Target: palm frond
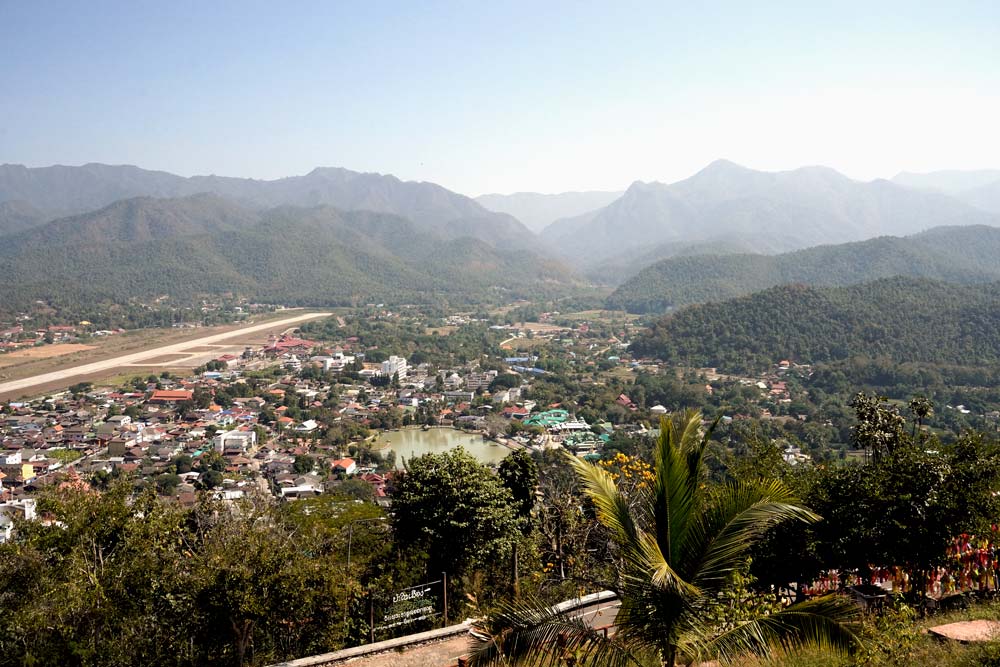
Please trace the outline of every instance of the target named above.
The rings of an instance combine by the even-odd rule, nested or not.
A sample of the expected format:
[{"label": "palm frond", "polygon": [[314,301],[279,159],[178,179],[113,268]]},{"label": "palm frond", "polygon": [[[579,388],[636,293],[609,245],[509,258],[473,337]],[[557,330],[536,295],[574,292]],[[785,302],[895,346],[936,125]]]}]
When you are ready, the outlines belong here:
[{"label": "palm frond", "polygon": [[642,579],[652,579],[655,585],[677,595],[694,595],[698,592],[673,570],[655,537],[638,527],[627,499],[618,489],[610,475],[604,470],[569,454],[572,464],[583,482],[585,491],[597,508],[598,520],[611,531],[622,550],[622,555],[632,572],[637,572]]},{"label": "palm frond", "polygon": [[643,533],[640,537],[641,559],[633,559],[632,565],[637,567],[640,581],[647,582],[654,587],[671,594],[685,598],[692,598],[701,594],[697,587],[686,581],[675,571],[661,550],[658,541],[651,535]]},{"label": "palm frond", "polygon": [[661,419],[661,431],[654,453],[653,515],[656,538],[668,562],[674,564],[679,560],[682,545],[686,543],[686,536],[695,519],[698,503],[698,487],[703,445],[699,440],[700,419],[697,412],[689,412],[684,415]]},{"label": "palm frond", "polygon": [[710,506],[701,518],[700,540],[690,540],[690,580],[698,587],[717,588],[725,585],[732,572],[742,565],[748,552],[765,533],[776,525],[793,520],[813,523],[821,518],[798,503],[792,492],[781,482],[776,480],[753,480],[731,483],[715,496]]},{"label": "palm frond", "polygon": [[534,599],[507,604],[489,618],[481,631],[487,638],[476,638],[471,649],[469,664],[473,667],[551,667],[564,664],[565,656],[574,656],[581,660],[579,664],[607,665],[611,667],[638,667],[646,663],[613,638],[604,637],[604,633],[588,626],[581,616],[543,605]]},{"label": "palm frond", "polygon": [[781,611],[744,622],[714,637],[696,639],[683,648],[699,660],[716,658],[725,663],[731,663],[749,654],[765,657],[790,653],[809,645],[815,645],[840,653],[853,653],[863,645],[860,635],[860,611],[853,601],[842,595],[832,594],[791,606]]},{"label": "palm frond", "polygon": [[600,523],[610,530],[615,538],[623,548],[635,548],[639,545],[638,530],[626,499],[621,493],[607,471],[567,453],[567,456],[583,484],[585,492],[594,503]]}]

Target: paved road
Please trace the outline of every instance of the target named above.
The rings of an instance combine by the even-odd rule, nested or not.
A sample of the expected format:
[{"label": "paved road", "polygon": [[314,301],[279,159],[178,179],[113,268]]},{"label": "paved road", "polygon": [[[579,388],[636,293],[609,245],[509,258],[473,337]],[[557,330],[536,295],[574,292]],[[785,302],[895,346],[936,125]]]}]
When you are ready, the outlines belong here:
[{"label": "paved road", "polygon": [[8,382],[0,383],[0,394],[18,391],[41,385],[67,380],[79,376],[102,372],[164,355],[181,353],[190,348],[214,343],[227,339],[331,315],[328,313],[311,313],[234,330],[201,338],[150,349],[113,358]]}]

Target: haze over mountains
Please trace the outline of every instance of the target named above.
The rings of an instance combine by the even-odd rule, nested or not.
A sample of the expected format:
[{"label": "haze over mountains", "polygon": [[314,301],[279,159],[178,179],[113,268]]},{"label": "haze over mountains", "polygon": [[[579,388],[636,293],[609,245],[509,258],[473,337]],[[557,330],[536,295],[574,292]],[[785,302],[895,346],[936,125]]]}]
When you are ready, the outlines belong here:
[{"label": "haze over mountains", "polygon": [[880,179],[869,183],[852,180],[827,167],[809,167],[783,172],[760,172],[720,159],[686,180],[671,184],[635,182],[619,200],[596,212],[554,222],[540,234],[554,252],[568,259],[576,258],[576,264],[606,260],[616,255],[636,254],[657,244],[707,242],[742,243],[757,252],[770,253],[787,251],[823,244],[859,240],[887,234],[904,235],[943,225],[996,224],[1000,217],[940,193],[913,189]]},{"label": "haze over mountains", "polygon": [[9,233],[25,230],[44,222],[51,217],[44,212],[36,208],[29,203],[22,200],[11,200],[9,201],[0,201],[0,236]]},{"label": "haze over mountains", "polygon": [[[1000,185],[990,179],[999,172],[951,172],[900,175],[893,181],[858,182],[824,166],[763,173],[720,159],[686,180],[671,184],[635,182],[626,192],[484,195],[477,201],[432,183],[402,181],[393,176],[322,167],[304,175],[270,181],[212,176],[185,177],[128,166],[44,167],[0,165],[0,289],[14,299],[97,298],[232,292],[288,303],[339,303],[372,300],[430,298],[435,292],[471,301],[492,294],[579,286],[579,280],[566,265],[604,285],[623,284],[607,303],[639,312],[656,312],[676,305],[724,298],[790,282],[838,286],[897,274],[969,283],[1000,278],[1000,214],[987,210]],[[567,214],[534,234],[515,214],[537,228],[553,216]]]},{"label": "haze over mountains", "polygon": [[546,226],[559,219],[581,215],[606,206],[623,195],[623,191],[584,191],[547,194],[524,192],[509,194],[487,194],[474,198],[478,203],[489,210],[510,214],[515,217],[536,233],[542,231]]},{"label": "haze over mountains", "polygon": [[283,205],[306,206],[331,205],[344,210],[365,210],[404,216],[418,225],[450,238],[468,235],[484,240],[518,244],[530,232],[512,216],[487,210],[471,199],[432,183],[402,181],[391,175],[355,172],[338,168],[318,168],[306,175],[270,181],[213,176],[182,177],[165,172],[144,170],[137,167],[89,164],[78,167],[56,166],[30,169],[20,165],[0,165],[0,201],[23,201],[53,217],[95,210],[121,199],[144,196],[175,198],[201,193],[214,193],[249,208],[269,208]]},{"label": "haze over mountains", "polygon": [[982,170],[970,171],[949,170],[920,174],[905,172],[899,174],[892,180],[903,185],[947,193],[973,206],[989,211],[1000,213],[1000,170]]}]

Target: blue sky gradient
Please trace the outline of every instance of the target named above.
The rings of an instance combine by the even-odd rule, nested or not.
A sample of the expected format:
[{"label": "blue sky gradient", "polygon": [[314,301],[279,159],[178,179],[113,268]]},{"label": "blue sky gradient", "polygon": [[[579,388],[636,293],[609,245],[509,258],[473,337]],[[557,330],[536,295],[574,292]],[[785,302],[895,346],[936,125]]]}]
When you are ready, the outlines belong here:
[{"label": "blue sky gradient", "polygon": [[436,182],[467,194],[524,190],[619,189],[636,180],[677,181],[720,156],[757,168],[780,169],[823,163],[860,179],[892,176],[899,170],[1000,167],[1000,3],[837,3],[809,8],[800,3],[489,3],[60,2],[0,0],[0,161],[28,164],[126,163],[188,175],[205,173],[270,178],[306,173],[315,166],[338,166]]}]

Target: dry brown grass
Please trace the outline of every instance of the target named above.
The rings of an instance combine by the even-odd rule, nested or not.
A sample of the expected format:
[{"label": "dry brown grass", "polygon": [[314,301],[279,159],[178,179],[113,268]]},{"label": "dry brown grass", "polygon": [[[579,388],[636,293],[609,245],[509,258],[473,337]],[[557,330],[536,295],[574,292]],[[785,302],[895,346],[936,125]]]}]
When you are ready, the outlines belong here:
[{"label": "dry brown grass", "polygon": [[27,348],[0,355],[0,367],[14,365],[26,359],[43,359],[61,356],[78,352],[82,352],[94,349],[96,346],[77,343],[59,343]]}]

